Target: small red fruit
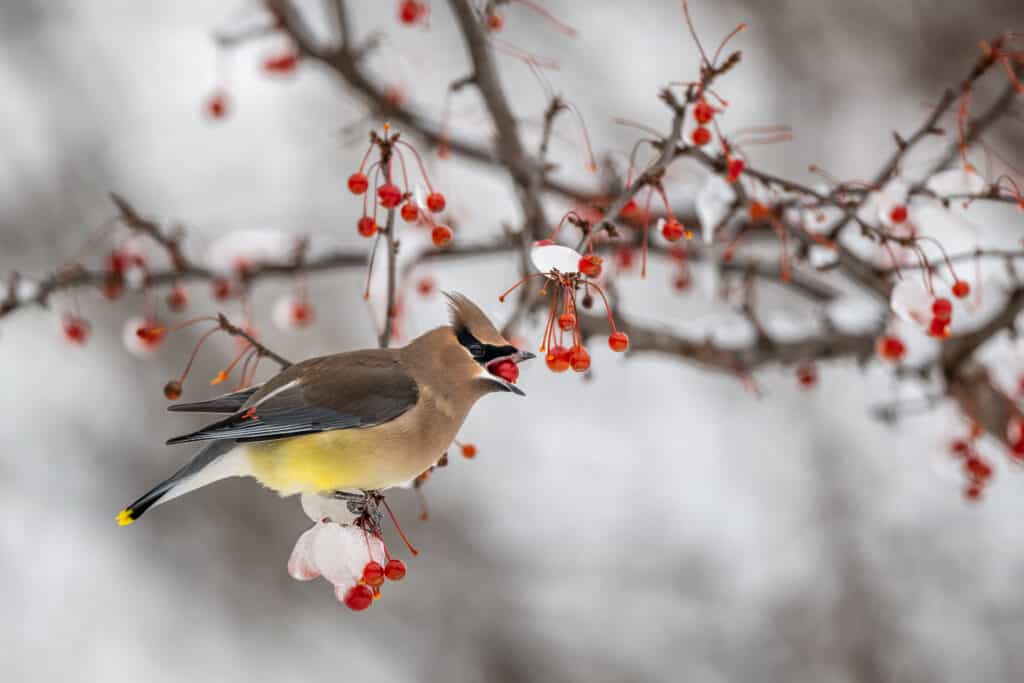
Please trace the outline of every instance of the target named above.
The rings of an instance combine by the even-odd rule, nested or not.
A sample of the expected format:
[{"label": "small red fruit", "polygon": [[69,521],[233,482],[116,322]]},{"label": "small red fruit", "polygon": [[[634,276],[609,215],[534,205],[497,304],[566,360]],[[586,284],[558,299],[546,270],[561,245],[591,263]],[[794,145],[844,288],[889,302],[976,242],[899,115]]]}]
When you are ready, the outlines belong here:
[{"label": "small red fruit", "polygon": [[570,350],[562,346],[556,346],[549,349],[545,358],[547,366],[551,371],[558,373],[566,371],[570,366]]},{"label": "small red fruit", "polygon": [[629,348],[629,338],[624,332],[615,332],[608,337],[608,344],[612,351],[617,352],[622,352]]},{"label": "small red fruit", "polygon": [[745,167],[745,161],[740,158],[735,158],[730,160],[728,166],[726,180],[730,183],[736,182],[743,171]]},{"label": "small red fruit", "polygon": [[213,281],[213,295],[216,301],[225,301],[233,295],[233,287],[231,281],[223,278],[218,278]]},{"label": "small red fruit", "polygon": [[950,300],[945,298],[937,298],[932,305],[932,312],[935,319],[942,321],[949,321],[952,314],[952,304]]},{"label": "small red fruit", "polygon": [[572,368],[575,372],[582,373],[589,369],[591,362],[591,358],[589,353],[583,346],[574,346],[570,352],[569,362]]},{"label": "small red fruit", "polygon": [[950,330],[948,320],[942,320],[938,318],[934,318],[931,322],[928,329],[928,335],[940,339],[947,339],[950,335]]},{"label": "small red fruit", "polygon": [[356,195],[361,195],[365,193],[369,186],[369,181],[366,175],[361,172],[351,174],[348,180],[348,187],[351,192]]},{"label": "small red fruit", "polygon": [[446,204],[446,200],[443,194],[438,192],[432,192],[427,196],[426,201],[427,208],[434,213],[438,213],[444,210]]},{"label": "small red fruit", "polygon": [[982,498],[983,486],[977,483],[972,483],[965,488],[964,495],[966,499],[972,502],[977,502]]},{"label": "small red fruit", "polygon": [[625,245],[623,245],[616,250],[615,257],[617,268],[621,271],[628,271],[633,267],[635,255],[632,247]]},{"label": "small red fruit", "polygon": [[463,456],[468,459],[471,459],[475,457],[477,453],[477,449],[475,445],[470,443],[462,444],[460,449]]},{"label": "small red fruit", "polygon": [[397,186],[391,183],[386,183],[377,188],[377,193],[380,203],[384,208],[391,209],[397,206],[402,201],[402,192]]},{"label": "small red fruit", "polygon": [[506,359],[494,364],[488,370],[493,374],[501,378],[510,383],[514,384],[517,380],[519,375],[519,371],[518,367],[514,361]]},{"label": "small red fruit", "polygon": [[895,361],[901,360],[906,355],[906,347],[903,341],[898,336],[892,335],[887,335],[880,338],[877,343],[876,350],[880,357],[886,360]]},{"label": "small red fruit", "polygon": [[685,291],[689,288],[691,283],[688,271],[684,271],[677,274],[673,279],[672,283],[673,289],[679,292]]},{"label": "small red fruit", "polygon": [[172,379],[165,384],[163,392],[166,399],[172,401],[179,399],[182,392],[182,386],[180,382]]},{"label": "small red fruit", "polygon": [[578,267],[579,272],[591,278],[596,278],[600,276],[603,266],[603,258],[594,254],[587,254],[582,257],[579,262]]},{"label": "small red fruit", "polygon": [[182,311],[187,307],[189,300],[187,290],[179,286],[175,286],[170,289],[166,298],[166,304],[171,311],[178,312]]},{"label": "small red fruit", "polygon": [[487,17],[488,27],[491,32],[498,32],[503,28],[504,22],[503,15],[496,11],[491,11]]},{"label": "small red fruit", "polygon": [[434,291],[436,287],[436,283],[432,278],[424,277],[417,282],[417,290],[420,295],[424,297],[430,296]]},{"label": "small red fruit", "polygon": [[371,586],[379,586],[384,583],[385,575],[384,567],[380,563],[370,560],[364,567],[362,577],[363,582]]},{"label": "small red fruit", "polygon": [[902,205],[896,205],[890,212],[889,217],[892,222],[896,224],[900,224],[906,221],[908,216],[908,212],[906,206]]},{"label": "small red fruit", "polygon": [[376,222],[371,216],[363,216],[358,220],[357,227],[358,233],[362,236],[368,238],[372,237],[377,233],[378,227]]},{"label": "small red fruit", "polygon": [[217,120],[222,119],[227,115],[229,106],[228,96],[222,91],[217,91],[209,97],[205,104],[205,112],[209,117]]},{"label": "small red fruit", "polygon": [[620,211],[620,215],[627,217],[632,217],[638,214],[639,210],[638,204],[635,200],[631,198],[625,203]]},{"label": "small red fruit", "polygon": [[676,242],[684,236],[685,232],[683,225],[679,221],[674,218],[669,218],[663,223],[662,230],[662,234],[665,239],[671,242]]},{"label": "small red fruit", "polygon": [[958,280],[953,284],[952,293],[958,298],[966,298],[970,293],[971,289],[968,282],[962,280]]},{"label": "small red fruit", "polygon": [[75,345],[80,346],[85,344],[90,334],[91,328],[90,324],[85,319],[73,314],[69,314],[63,317],[62,326],[63,333],[67,341]]},{"label": "small red fruit", "polygon": [[798,366],[796,372],[798,382],[802,388],[809,389],[814,387],[817,382],[817,371],[816,366],[812,363],[808,362]]},{"label": "small red fruit", "polygon": [[290,52],[270,56],[264,59],[263,64],[263,70],[268,73],[279,75],[287,74],[293,72],[299,64],[299,55],[295,52]]},{"label": "small red fruit", "polygon": [[368,608],[373,602],[373,592],[370,587],[364,584],[357,584],[348,590],[345,595],[343,601],[348,608],[354,611],[362,611]]},{"label": "small red fruit", "polygon": [[703,146],[707,144],[711,141],[711,132],[707,127],[700,126],[693,130],[691,137],[692,142],[698,146]]},{"label": "small red fruit", "polygon": [[401,208],[400,213],[403,220],[407,222],[415,222],[419,216],[419,210],[416,204],[410,201],[405,203]]},{"label": "small red fruit", "polygon": [[390,559],[386,564],[384,571],[386,578],[393,581],[398,581],[404,578],[406,574],[406,567],[403,561],[396,559]]},{"label": "small red fruit", "polygon": [[569,331],[575,328],[577,320],[575,315],[571,313],[564,313],[558,317],[557,323],[560,329],[564,331]]},{"label": "small red fruit", "polygon": [[452,230],[448,226],[442,225],[438,225],[431,231],[431,238],[434,245],[440,248],[445,246],[450,243],[453,238]]},{"label": "small red fruit", "polygon": [[403,0],[399,5],[399,21],[403,24],[408,25],[412,25],[420,21],[426,13],[426,7],[423,2],[416,0]]},{"label": "small red fruit", "polygon": [[304,327],[312,323],[315,317],[313,307],[306,301],[299,300],[293,302],[289,313],[292,324],[298,327]]},{"label": "small red fruit", "polygon": [[715,112],[714,108],[710,105],[702,98],[696,103],[694,111],[694,117],[699,124],[707,124],[714,118]]}]

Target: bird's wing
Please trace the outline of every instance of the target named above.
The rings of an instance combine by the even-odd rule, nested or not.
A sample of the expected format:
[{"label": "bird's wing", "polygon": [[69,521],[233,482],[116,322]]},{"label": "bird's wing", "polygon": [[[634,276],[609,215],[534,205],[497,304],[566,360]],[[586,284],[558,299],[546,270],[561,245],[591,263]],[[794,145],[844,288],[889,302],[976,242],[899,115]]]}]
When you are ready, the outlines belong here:
[{"label": "bird's wing", "polygon": [[193,433],[170,439],[168,444],[205,440],[257,441],[275,439],[331,430],[368,427],[384,423],[401,415],[416,403],[419,393],[417,384],[400,363],[394,351],[368,350],[312,359],[292,366],[263,385],[232,415]]},{"label": "bird's wing", "polygon": [[168,410],[174,412],[234,413],[240,409],[253,394],[259,390],[261,386],[253,386],[234,392],[203,401],[168,405]]}]

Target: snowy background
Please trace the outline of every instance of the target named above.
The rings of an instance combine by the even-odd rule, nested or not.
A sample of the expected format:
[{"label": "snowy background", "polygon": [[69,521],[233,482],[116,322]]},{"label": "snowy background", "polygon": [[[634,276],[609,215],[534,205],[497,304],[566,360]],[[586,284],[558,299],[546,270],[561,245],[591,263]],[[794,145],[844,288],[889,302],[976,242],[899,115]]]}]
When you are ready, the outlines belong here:
[{"label": "snowy background", "polygon": [[[868,407],[902,392],[879,368],[826,365],[817,391],[800,392],[790,369],[760,372],[764,398],[749,395],[738,381],[657,357],[621,358],[597,348],[591,382],[524,365],[525,400],[504,394],[481,401],[462,432],[481,452],[472,463],[458,458],[426,488],[433,519],[421,525],[413,494],[391,496],[422,554],[370,611],[356,616],[335,601],[327,584],[293,582],[284,570],[293,542],[309,524],[296,500],[281,500],[248,480],[225,481],[161,508],[125,530],[112,522],[117,510],[190,457],[187,447],[163,447],[164,439],[197,426],[198,419],[167,414],[160,387],[179,370],[191,341],[182,336],[145,362],[127,354],[120,343],[122,322],[142,308],[138,296],[114,305],[83,295],[94,334],[84,349],[64,344],[57,327],[62,306],[19,313],[0,324],[0,677],[10,681],[356,680],[1007,681],[1024,678],[1024,475],[1000,466],[982,505],[966,505],[944,462],[946,440],[964,426],[949,406],[890,428],[870,418]],[[74,253],[87,234],[113,213],[106,192],[122,193],[144,213],[188,226],[191,255],[230,229],[262,227],[313,236],[314,249],[360,244],[353,226],[360,205],[343,187],[364,148],[339,131],[348,124],[365,131],[359,104],[314,66],[283,82],[262,75],[258,63],[282,44],[271,37],[235,52],[227,62],[234,111],[216,125],[199,115],[218,73],[211,31],[246,8],[242,2],[35,1],[0,4],[0,272],[44,273]],[[797,132],[793,144],[756,150],[754,163],[807,181],[806,164],[816,161],[842,178],[869,176],[891,149],[890,131],[914,128],[943,87],[962,78],[977,55],[977,40],[1024,26],[1020,2],[786,0],[695,3],[693,12],[707,44],[745,20],[743,65],[722,82],[733,126],[786,122]],[[682,25],[678,2],[545,2],[581,33],[571,42],[520,7],[507,10],[505,39],[561,63],[551,83],[582,109],[598,152],[627,152],[637,133],[611,123],[616,115],[663,128],[668,117],[654,94],[665,81],[693,78],[698,60]],[[445,85],[466,72],[465,53],[446,4],[436,0],[430,31],[399,27],[392,1],[351,1],[357,36],[380,28],[387,38],[371,63],[382,78],[401,84],[423,110],[439,116]],[[293,359],[374,344],[373,329],[360,299],[361,271],[310,279],[318,320],[311,330],[291,336],[263,324],[268,344]],[[489,170],[450,161],[432,167],[461,221],[457,239],[484,238],[519,216],[507,179]],[[627,282],[623,294],[640,318],[703,325],[714,310],[696,294],[669,293],[667,272],[655,270],[647,283]],[[431,267],[441,287],[465,292],[501,318],[495,295],[514,280],[514,263],[499,261]],[[544,95],[522,62],[499,59],[517,112],[536,121]],[[482,138],[488,134],[478,99],[467,91],[455,100],[456,126]],[[187,395],[195,398],[233,352],[226,341],[207,350]],[[587,181],[566,117],[556,153],[565,176]],[[443,322],[444,306],[437,298],[417,304],[408,323],[413,334]],[[264,324],[285,283],[257,287],[256,313]],[[1022,148],[1019,120],[1000,144]],[[212,303],[196,288],[193,311],[212,310]]]}]

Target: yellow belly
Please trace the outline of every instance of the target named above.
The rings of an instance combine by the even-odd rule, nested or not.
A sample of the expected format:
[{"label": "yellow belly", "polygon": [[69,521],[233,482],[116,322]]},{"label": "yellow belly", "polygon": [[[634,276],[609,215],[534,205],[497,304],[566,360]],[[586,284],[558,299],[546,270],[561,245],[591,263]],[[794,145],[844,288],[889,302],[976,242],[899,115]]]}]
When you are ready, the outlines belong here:
[{"label": "yellow belly", "polygon": [[246,450],[252,475],[263,484],[285,496],[300,493],[313,493],[345,489],[369,490],[386,488],[410,481],[437,461],[447,444],[436,445],[383,438],[377,429],[347,429],[249,445]]}]

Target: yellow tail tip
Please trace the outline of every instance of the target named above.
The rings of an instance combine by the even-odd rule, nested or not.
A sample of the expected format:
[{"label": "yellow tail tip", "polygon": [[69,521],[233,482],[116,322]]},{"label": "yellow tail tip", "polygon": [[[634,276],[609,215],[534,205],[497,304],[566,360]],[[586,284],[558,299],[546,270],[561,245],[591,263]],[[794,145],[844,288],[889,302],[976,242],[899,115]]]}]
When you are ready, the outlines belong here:
[{"label": "yellow tail tip", "polygon": [[132,516],[132,509],[124,509],[116,515],[116,520],[119,526],[124,526],[132,524],[135,520]]}]

